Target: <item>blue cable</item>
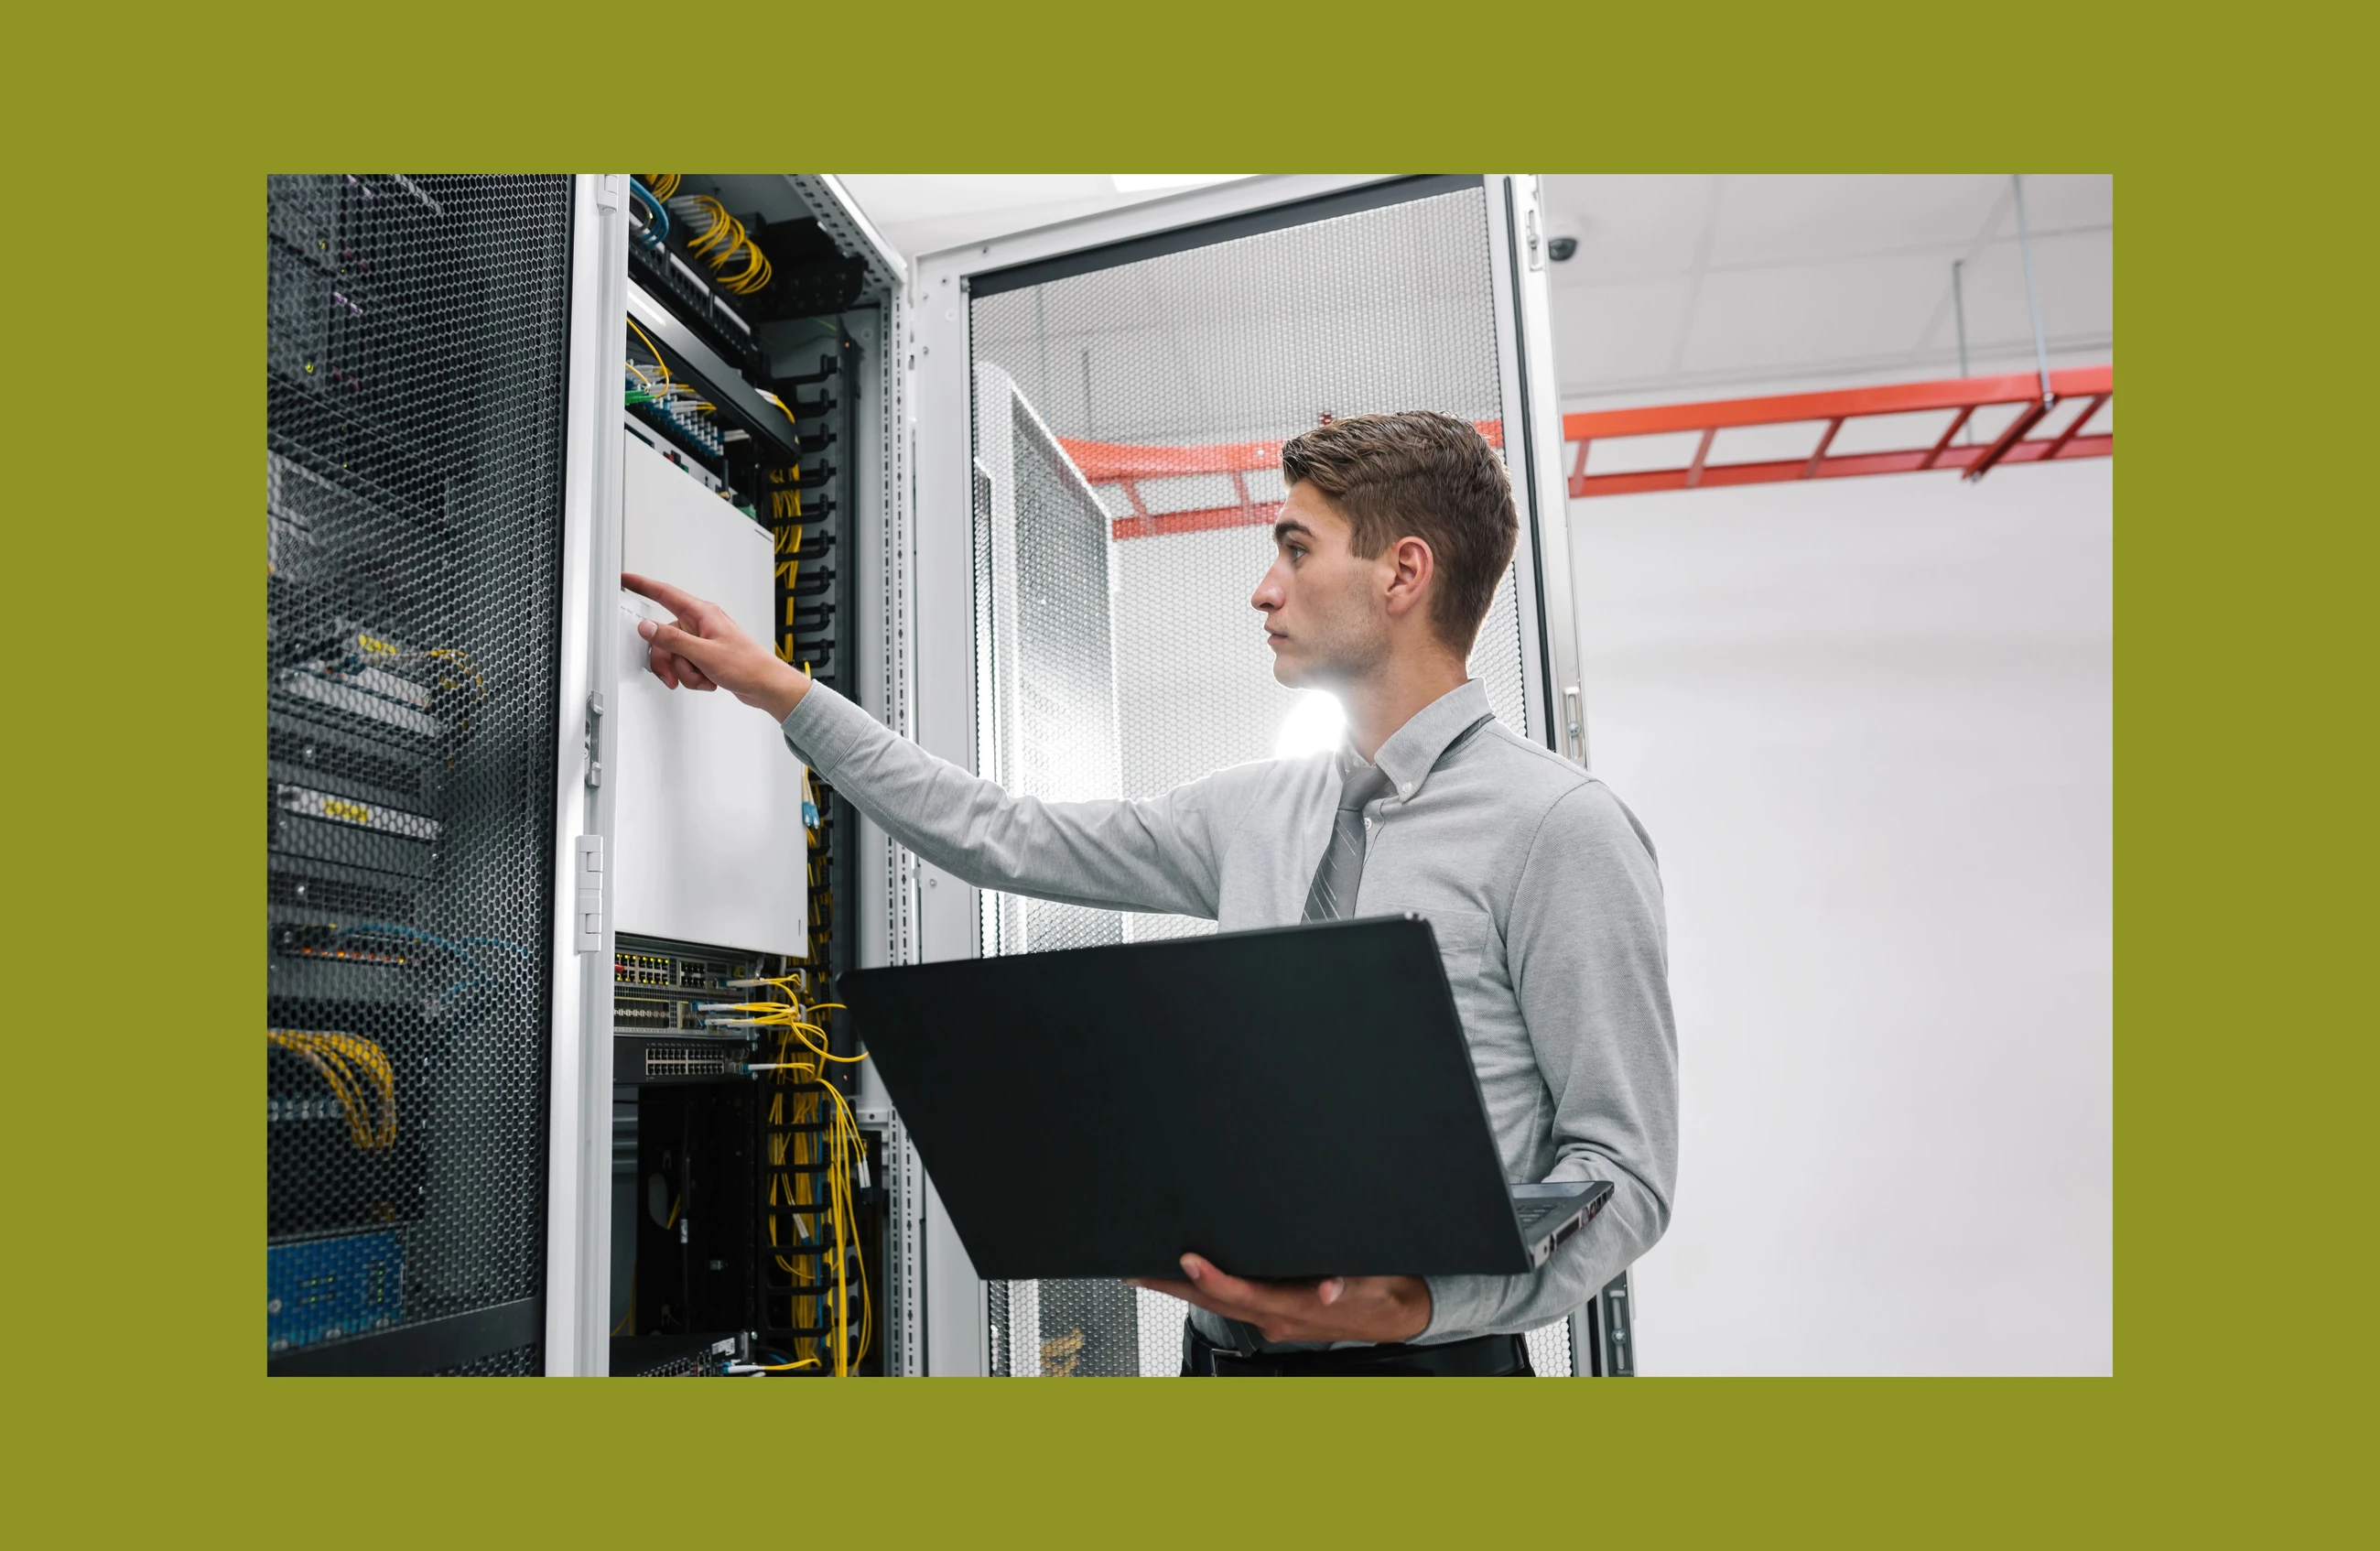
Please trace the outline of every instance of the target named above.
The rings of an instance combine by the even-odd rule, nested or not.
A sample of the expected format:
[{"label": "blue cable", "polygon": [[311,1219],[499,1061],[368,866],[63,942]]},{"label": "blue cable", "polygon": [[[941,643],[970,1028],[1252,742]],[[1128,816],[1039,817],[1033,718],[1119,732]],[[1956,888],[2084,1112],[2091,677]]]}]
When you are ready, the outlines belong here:
[{"label": "blue cable", "polygon": [[504,948],[528,959],[533,957],[522,946],[504,940],[487,937],[473,937],[450,940],[407,926],[386,922],[363,922],[332,929],[334,936],[353,933],[391,934],[425,942],[461,958],[469,968],[469,976],[441,993],[441,1002],[454,998],[457,993],[474,986],[493,988],[482,965],[469,949],[472,945]]},{"label": "blue cable", "polygon": [[630,182],[632,194],[651,212],[658,224],[658,229],[648,228],[646,240],[657,246],[667,236],[670,224],[667,212],[661,201],[631,175]]}]

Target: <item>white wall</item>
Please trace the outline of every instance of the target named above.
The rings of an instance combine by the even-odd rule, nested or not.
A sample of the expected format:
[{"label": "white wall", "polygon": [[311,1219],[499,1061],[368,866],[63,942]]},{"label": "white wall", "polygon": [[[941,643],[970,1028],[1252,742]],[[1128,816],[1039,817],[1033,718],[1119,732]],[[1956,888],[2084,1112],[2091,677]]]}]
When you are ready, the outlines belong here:
[{"label": "white wall", "polygon": [[1637,1269],[1642,1371],[1648,1374],[2103,1374],[2112,1371],[2111,727],[2112,460],[2001,470],[1977,486],[1937,473],[1598,499],[1570,507],[1593,766],[1648,825],[1662,858],[1682,1066],[1682,1155],[1673,1227]]}]

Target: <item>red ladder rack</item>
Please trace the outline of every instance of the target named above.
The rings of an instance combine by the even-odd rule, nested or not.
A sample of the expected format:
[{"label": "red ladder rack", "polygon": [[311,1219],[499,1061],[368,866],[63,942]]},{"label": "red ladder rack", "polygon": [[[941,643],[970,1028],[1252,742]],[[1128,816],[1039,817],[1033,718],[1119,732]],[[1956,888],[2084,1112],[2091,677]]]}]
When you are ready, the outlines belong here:
[{"label": "red ladder rack", "polygon": [[[1568,486],[1572,498],[1682,489],[1956,469],[1977,480],[1995,466],[2113,456],[2112,433],[2083,434],[2113,395],[2111,365],[2052,372],[2053,403],[2042,403],[2038,377],[2026,373],[1572,414],[1564,418],[1564,442],[1575,447]],[[1060,437],[1061,446],[1091,486],[1122,498],[1108,500],[1113,537],[1120,540],[1274,522],[1281,502],[1253,498],[1245,475],[1279,466],[1281,441],[1166,447]],[[1696,451],[1683,467],[1598,475],[1585,471],[1590,446],[1597,440],[1700,431]],[[1929,446],[1834,456],[1828,450],[1846,423],[1867,417],[1947,410],[1953,416]],[[1717,433],[1724,428],[1818,422],[1814,449],[1791,459],[1740,463],[1708,462]],[[1233,500],[1190,509],[1153,510],[1140,485],[1191,475],[1228,475]],[[2024,407],[1987,445],[1951,445],[1979,409],[2010,403]],[[2052,434],[2032,436],[2055,406],[2087,397],[2083,409]],[[1492,446],[1503,446],[1501,422],[1483,420],[1476,426]]]},{"label": "red ladder rack", "polygon": [[[2037,375],[2022,373],[1688,404],[1574,413],[1564,417],[1564,443],[1574,446],[1568,493],[1575,498],[1686,489],[1956,469],[1974,481],[1998,465],[2113,456],[2113,433],[2082,434],[2113,396],[2111,364],[2051,372],[2052,403],[2044,403]],[[1697,448],[1685,466],[1621,473],[1588,474],[1588,449],[1598,440],[1700,431]],[[1956,412],[1929,446],[1832,456],[1828,450],[1846,423],[1864,418],[1945,410]],[[1811,452],[1791,459],[1737,463],[1707,462],[1718,432],[1726,428],[1821,422]],[[1996,438],[1985,444],[1950,445],[1978,409],[2009,403],[2024,406]],[[2087,397],[2083,409],[2052,435],[2030,435],[2058,403]]]}]

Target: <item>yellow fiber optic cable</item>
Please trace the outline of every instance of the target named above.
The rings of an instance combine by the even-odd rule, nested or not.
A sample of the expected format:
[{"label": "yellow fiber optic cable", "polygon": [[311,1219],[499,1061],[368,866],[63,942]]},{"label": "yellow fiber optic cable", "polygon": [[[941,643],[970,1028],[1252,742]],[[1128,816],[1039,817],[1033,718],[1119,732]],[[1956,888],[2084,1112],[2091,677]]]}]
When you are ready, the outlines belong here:
[{"label": "yellow fiber optic cable", "polygon": [[778,407],[786,416],[798,431],[798,421],[788,406],[775,393],[763,389],[758,390],[760,396]]},{"label": "yellow fiber optic cable", "polygon": [[[355,1035],[267,1029],[268,1044],[297,1055],[320,1075],[336,1096],[355,1145],[368,1151],[385,1151],[393,1146],[396,1130],[394,1069],[381,1045]],[[366,1088],[379,1100],[377,1120]]]},{"label": "yellow fiber optic cable", "polygon": [[679,385],[673,383],[666,361],[659,348],[631,316],[626,319],[627,325],[646,346],[654,357],[657,368],[661,372],[665,384],[674,386]]}]

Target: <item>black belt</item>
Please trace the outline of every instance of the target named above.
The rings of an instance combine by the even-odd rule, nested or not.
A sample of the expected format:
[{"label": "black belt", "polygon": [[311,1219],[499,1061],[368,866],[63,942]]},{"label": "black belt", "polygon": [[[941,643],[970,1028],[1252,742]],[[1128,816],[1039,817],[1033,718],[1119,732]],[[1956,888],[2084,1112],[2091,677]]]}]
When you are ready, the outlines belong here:
[{"label": "black belt", "polygon": [[1524,1338],[1516,1335],[1493,1335],[1427,1346],[1393,1343],[1357,1348],[1245,1354],[1214,1345],[1193,1326],[1185,1325],[1184,1376],[1535,1376]]}]

